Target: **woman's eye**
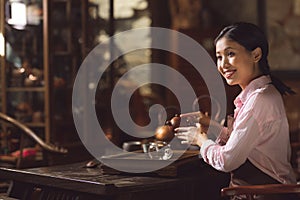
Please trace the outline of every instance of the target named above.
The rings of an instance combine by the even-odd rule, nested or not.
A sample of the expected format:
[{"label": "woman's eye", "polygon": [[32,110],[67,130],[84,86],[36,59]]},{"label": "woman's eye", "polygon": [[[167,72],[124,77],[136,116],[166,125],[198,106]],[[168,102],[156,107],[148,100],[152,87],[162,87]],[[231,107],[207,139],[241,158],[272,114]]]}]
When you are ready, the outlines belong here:
[{"label": "woman's eye", "polygon": [[222,56],[216,56],[217,60],[222,60]]},{"label": "woman's eye", "polygon": [[234,52],[228,52],[228,56],[231,57],[235,55]]}]

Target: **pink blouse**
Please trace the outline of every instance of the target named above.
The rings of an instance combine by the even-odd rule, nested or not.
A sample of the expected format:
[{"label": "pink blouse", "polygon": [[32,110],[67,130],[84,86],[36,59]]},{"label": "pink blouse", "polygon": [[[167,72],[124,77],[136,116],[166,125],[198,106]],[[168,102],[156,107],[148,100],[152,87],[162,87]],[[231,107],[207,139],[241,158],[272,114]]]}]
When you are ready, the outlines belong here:
[{"label": "pink blouse", "polygon": [[237,97],[234,102],[236,108],[234,112],[234,121],[231,127],[226,128],[224,127],[216,141],[208,140],[204,142],[200,150],[201,155],[205,161],[216,169],[222,171],[229,172],[239,167],[248,159],[254,165],[265,173],[282,183],[296,183],[296,178],[290,163],[291,150],[290,143],[288,123],[282,97],[275,87],[271,84],[271,80],[269,76],[261,76],[250,83]]}]

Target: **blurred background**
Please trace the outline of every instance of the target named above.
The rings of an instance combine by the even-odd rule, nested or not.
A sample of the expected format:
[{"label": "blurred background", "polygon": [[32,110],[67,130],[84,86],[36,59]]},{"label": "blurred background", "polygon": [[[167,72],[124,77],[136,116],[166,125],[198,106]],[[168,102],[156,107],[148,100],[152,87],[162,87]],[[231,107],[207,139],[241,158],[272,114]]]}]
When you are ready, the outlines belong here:
[{"label": "blurred background", "polygon": [[[270,44],[270,52],[269,61],[273,73],[296,91],[298,95],[285,97],[286,109],[290,125],[291,139],[292,144],[297,147],[300,139],[300,78],[300,0],[237,0],[127,0],[0,0],[0,111],[18,120],[33,129],[37,135],[44,140],[69,149],[67,157],[52,158],[50,164],[67,163],[90,158],[90,154],[86,151],[77,134],[72,115],[72,94],[73,84],[79,67],[88,54],[99,44],[114,35],[130,29],[146,27],[160,27],[167,28],[181,32],[191,37],[202,45],[215,61],[213,41],[219,31],[225,26],[238,21],[245,21],[255,23],[267,34]],[[116,124],[112,116],[110,105],[111,93],[117,81],[129,70],[138,65],[150,63],[159,63],[167,65],[177,70],[187,78],[194,89],[197,96],[208,95],[208,90],[200,74],[196,73],[194,67],[184,59],[169,52],[155,49],[141,49],[126,54],[118,58],[106,69],[99,83],[89,83],[90,88],[97,88],[95,103],[95,108],[98,114],[98,120],[108,139],[121,148],[125,142],[139,139],[122,132]],[[150,119],[148,113],[150,107],[155,104],[162,104],[166,109],[167,121],[180,112],[178,101],[172,92],[167,88],[154,84],[148,84],[138,88],[132,95],[129,106],[132,119],[139,125],[147,125]],[[154,77],[169,78],[175,85],[177,81],[165,74],[158,73],[149,66],[137,74],[131,74],[121,84],[123,88],[133,87],[141,80],[151,81]],[[0,132],[0,150],[2,155],[7,155],[19,149],[20,135],[2,128]],[[232,101],[239,92],[239,88],[226,86],[227,102],[227,114],[233,113]],[[209,98],[198,103],[201,110],[211,112],[212,102]],[[137,41],[142,41],[150,44],[154,42],[150,33],[143,35],[137,35]],[[101,49],[100,55],[107,60],[115,53],[108,47]],[[136,46],[126,41],[116,42],[117,46],[113,49],[121,51],[126,47]],[[174,45],[180,45],[175,38],[170,37],[166,43]],[[159,119],[161,113],[157,109],[157,126],[163,125],[164,121]],[[88,134],[92,132],[87,123],[83,130]],[[294,154],[294,167],[298,166],[297,155]],[[183,91],[187,88],[178,85],[179,90]],[[90,114],[78,108],[83,115]],[[87,74],[86,81],[93,75]],[[28,142],[27,146],[31,147],[35,145]],[[120,93],[120,98],[127,93]],[[156,127],[148,131],[154,132]]]}]

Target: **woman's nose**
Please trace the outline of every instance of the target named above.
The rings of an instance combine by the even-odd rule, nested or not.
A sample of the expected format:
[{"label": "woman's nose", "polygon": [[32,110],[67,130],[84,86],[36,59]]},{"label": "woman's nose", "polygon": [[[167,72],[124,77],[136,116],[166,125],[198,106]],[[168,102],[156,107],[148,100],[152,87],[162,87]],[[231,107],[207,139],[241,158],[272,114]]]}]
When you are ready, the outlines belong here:
[{"label": "woman's nose", "polygon": [[220,65],[222,68],[226,68],[229,67],[229,63],[227,58],[223,58],[220,64]]}]

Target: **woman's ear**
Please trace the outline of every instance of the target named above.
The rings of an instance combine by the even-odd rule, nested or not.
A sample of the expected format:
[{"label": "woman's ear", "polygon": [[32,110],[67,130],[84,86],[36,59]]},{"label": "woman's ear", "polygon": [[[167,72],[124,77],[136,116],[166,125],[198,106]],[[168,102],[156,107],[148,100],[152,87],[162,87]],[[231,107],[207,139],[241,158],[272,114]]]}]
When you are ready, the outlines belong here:
[{"label": "woman's ear", "polygon": [[255,62],[259,62],[262,56],[262,51],[260,47],[255,48],[252,52],[252,54],[254,61]]}]

